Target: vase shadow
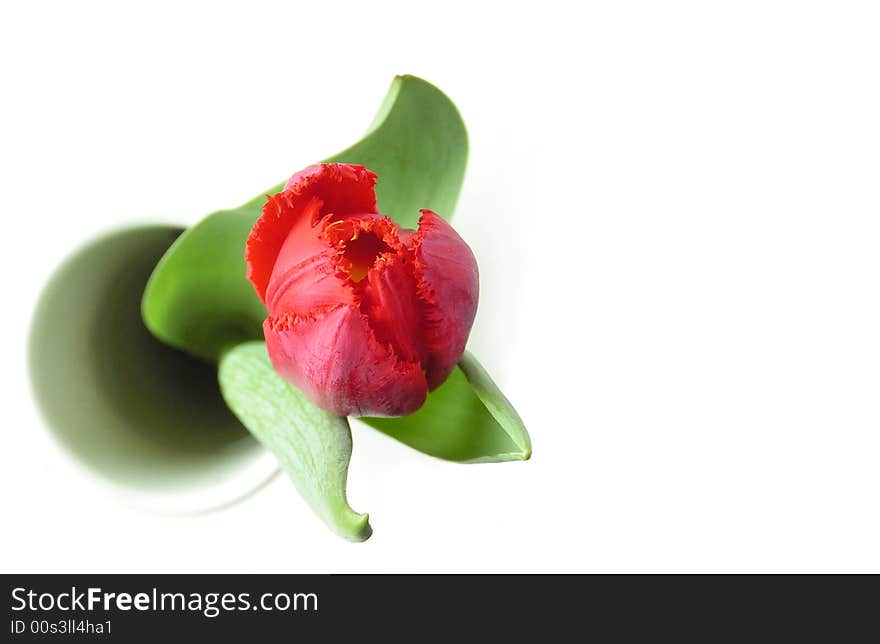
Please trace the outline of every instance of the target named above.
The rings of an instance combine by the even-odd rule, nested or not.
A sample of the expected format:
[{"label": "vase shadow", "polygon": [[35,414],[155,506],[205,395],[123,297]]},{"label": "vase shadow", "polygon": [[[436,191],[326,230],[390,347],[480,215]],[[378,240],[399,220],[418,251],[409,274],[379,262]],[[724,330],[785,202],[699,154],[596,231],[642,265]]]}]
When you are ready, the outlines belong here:
[{"label": "vase shadow", "polygon": [[33,318],[29,341],[29,369],[34,396],[51,432],[76,460],[105,479],[142,497],[151,508],[157,498],[162,512],[194,512],[227,505],[261,487],[277,470],[273,461],[230,411],[220,395],[215,365],[200,361],[157,341],[143,325],[140,299],[153,268],[183,229],[170,226],[143,226],[115,231],[85,245],[66,260],[53,274],[41,295]]}]

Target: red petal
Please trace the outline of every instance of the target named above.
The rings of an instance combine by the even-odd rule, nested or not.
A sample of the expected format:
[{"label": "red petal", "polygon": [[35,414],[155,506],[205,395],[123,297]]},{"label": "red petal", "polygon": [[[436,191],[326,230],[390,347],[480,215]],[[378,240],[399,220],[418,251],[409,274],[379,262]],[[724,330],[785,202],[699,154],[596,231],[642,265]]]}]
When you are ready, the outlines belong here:
[{"label": "red petal", "polygon": [[420,363],[427,358],[422,331],[423,306],[416,296],[416,282],[413,272],[413,261],[407,262],[406,257],[393,253],[385,253],[379,257],[376,263],[359,286],[361,301],[360,310],[366,315],[379,342],[391,345],[401,360]]},{"label": "red petal", "polygon": [[[376,175],[360,165],[344,164],[322,164],[309,167],[291,177],[281,194],[270,196],[246,243],[245,258],[247,265],[247,277],[253,284],[260,298],[265,301],[266,292],[276,261],[294,225],[305,222],[314,227],[323,216],[332,213],[340,217],[353,213],[372,212],[376,211],[376,198],[374,188]],[[302,258],[308,257],[309,253],[301,253]]]},{"label": "red petal", "polygon": [[338,272],[336,257],[338,251],[326,247],[322,252],[297,263],[288,262],[282,251],[266,292],[265,302],[270,316],[281,316],[287,314],[301,315],[337,304],[351,304],[355,302],[354,288]]},{"label": "red petal", "polygon": [[413,413],[423,404],[427,393],[427,384],[419,362],[400,362],[392,351],[378,343],[364,315],[351,305],[338,305],[308,316],[287,316],[278,319],[270,318],[263,324],[269,356],[279,374],[301,390],[317,405],[340,415],[398,416]]},{"label": "red petal", "polygon": [[418,231],[409,239],[414,257],[414,270],[419,298],[425,303],[425,341],[427,346],[428,358],[425,365],[428,385],[431,390],[442,384],[461,357],[476,313],[479,287],[478,272],[476,261],[470,248],[448,223],[432,211],[422,210]]}]

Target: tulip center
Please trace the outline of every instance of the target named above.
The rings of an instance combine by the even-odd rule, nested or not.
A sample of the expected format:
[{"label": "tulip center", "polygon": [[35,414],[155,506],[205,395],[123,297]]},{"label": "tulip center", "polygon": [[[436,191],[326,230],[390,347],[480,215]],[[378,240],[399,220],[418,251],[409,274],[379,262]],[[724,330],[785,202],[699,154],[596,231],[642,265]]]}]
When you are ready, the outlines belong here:
[{"label": "tulip center", "polygon": [[391,251],[390,247],[373,232],[363,231],[356,238],[347,242],[344,249],[341,267],[355,283],[359,282],[364,279],[380,254]]}]

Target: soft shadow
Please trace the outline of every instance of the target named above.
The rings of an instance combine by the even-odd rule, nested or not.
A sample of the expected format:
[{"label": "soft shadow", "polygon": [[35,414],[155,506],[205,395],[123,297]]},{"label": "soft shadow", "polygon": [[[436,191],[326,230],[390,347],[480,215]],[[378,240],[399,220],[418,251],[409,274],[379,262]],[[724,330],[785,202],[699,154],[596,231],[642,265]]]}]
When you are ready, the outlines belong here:
[{"label": "soft shadow", "polygon": [[32,324],[29,345],[30,374],[35,398],[52,432],[77,459],[107,479],[139,488],[170,489],[219,480],[257,456],[262,449],[225,405],[220,394],[214,365],[203,363],[157,341],[144,326],[140,312],[141,295],[153,268],[183,229],[167,226],[152,226],[119,230],[88,244],[66,260],[49,281],[40,298]]}]

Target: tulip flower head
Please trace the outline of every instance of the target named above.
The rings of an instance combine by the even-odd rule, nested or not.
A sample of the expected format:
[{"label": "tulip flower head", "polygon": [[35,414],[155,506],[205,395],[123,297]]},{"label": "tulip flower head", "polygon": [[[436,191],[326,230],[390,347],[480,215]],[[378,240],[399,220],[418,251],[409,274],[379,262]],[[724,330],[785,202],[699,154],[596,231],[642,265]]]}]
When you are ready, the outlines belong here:
[{"label": "tulip flower head", "polygon": [[303,391],[316,405],[340,415],[367,416],[397,416],[409,414],[423,406],[427,393],[444,382],[463,353],[476,311],[478,298],[478,269],[470,248],[446,221],[430,210],[422,210],[417,230],[399,228],[392,219],[378,212],[375,191],[376,175],[362,166],[346,164],[314,165],[292,176],[281,193],[270,196],[246,243],[247,275],[269,312],[263,327],[269,355],[277,373]]}]

